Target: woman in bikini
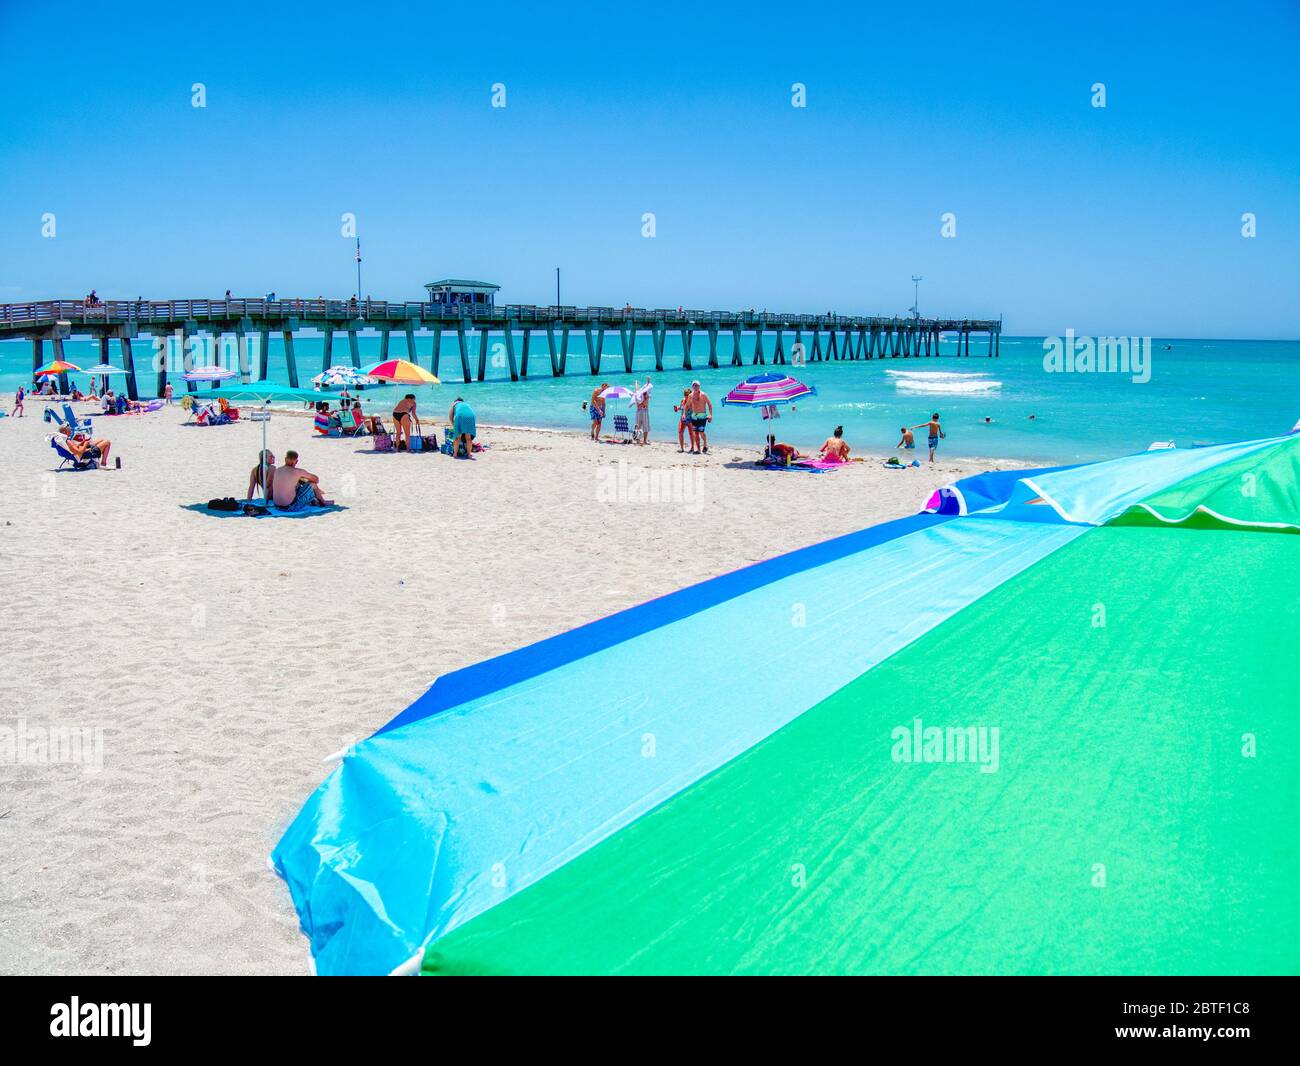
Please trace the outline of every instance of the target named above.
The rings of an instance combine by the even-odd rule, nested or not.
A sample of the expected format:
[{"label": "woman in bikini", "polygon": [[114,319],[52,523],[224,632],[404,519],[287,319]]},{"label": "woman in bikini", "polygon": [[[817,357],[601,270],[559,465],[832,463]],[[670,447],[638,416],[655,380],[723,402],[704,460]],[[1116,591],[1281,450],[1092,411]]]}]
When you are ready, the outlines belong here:
[{"label": "woman in bikini", "polygon": [[404,398],[397,404],[392,412],[395,424],[395,448],[400,451],[405,447],[408,451],[411,432],[411,424],[413,419],[417,432],[422,430],[416,409],[416,401],[413,394],[406,394]]}]

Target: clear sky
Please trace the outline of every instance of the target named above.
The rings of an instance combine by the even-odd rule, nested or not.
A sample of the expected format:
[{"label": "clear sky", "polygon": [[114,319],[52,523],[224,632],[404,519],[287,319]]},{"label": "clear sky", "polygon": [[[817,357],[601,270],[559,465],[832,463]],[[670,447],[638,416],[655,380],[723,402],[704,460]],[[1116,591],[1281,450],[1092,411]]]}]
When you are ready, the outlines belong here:
[{"label": "clear sky", "polygon": [[[505,302],[553,302],[555,266],[561,266],[564,303],[902,314],[920,273],[922,314],[1004,316],[1009,333],[1300,338],[1300,3],[874,4],[335,4],[75,4],[0,0],[0,301],[83,295],[156,298],[262,294],[350,296],[356,289],[352,244],[340,236],[340,215],[354,212],[363,244],[363,291],[379,299],[419,299],[424,281],[450,276],[496,281]],[[1241,237],[1243,212],[1257,215],[1257,237]],[[806,108],[791,107],[793,83],[806,84]],[[507,107],[492,108],[492,84],[505,83]],[[956,215],[956,238],[941,237],[943,213]],[[1093,83],[1105,83],[1106,108],[1092,107]],[[192,107],[193,83],[206,86],[206,108]],[[41,236],[44,213],[55,214],[56,237]],[[642,237],[644,213],[655,213],[656,237]]]}]

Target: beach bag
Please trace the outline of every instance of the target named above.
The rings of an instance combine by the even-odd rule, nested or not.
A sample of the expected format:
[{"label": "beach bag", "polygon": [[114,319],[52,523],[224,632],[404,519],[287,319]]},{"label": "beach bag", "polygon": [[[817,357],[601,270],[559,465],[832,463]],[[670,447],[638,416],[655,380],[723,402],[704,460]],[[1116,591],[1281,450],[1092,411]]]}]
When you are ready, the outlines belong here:
[{"label": "beach bag", "polygon": [[387,431],[382,431],[374,435],[374,450],[378,452],[391,452],[394,448],[393,440]]},{"label": "beach bag", "polygon": [[420,435],[412,435],[409,439],[409,452],[424,452],[424,438]]},{"label": "beach bag", "polygon": [[235,499],[227,497],[227,498],[209,500],[208,509],[213,511],[234,512],[239,510],[240,506]]}]

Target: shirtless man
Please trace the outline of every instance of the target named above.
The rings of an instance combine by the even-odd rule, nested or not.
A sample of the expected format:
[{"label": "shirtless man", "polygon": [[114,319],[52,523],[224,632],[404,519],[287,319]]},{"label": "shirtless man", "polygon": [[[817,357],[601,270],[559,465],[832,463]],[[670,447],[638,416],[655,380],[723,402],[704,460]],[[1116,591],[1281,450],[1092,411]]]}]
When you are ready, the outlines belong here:
[{"label": "shirtless man", "polygon": [[684,400],[692,438],[691,454],[701,453],[694,445],[699,444],[704,454],[708,452],[706,428],[713,416],[713,406],[709,397],[701,391],[700,381],[693,381],[689,395]]},{"label": "shirtless man", "polygon": [[299,458],[297,451],[290,450],[285,453],[284,465],[276,468],[272,478],[272,495],[274,504],[283,510],[290,511],[302,510],[309,506],[331,506],[333,501],[325,499],[319,485],[319,477],[296,466]]},{"label": "shirtless man", "polygon": [[901,437],[899,442],[895,448],[915,449],[914,435],[909,427],[901,427]]},{"label": "shirtless man", "polygon": [[938,412],[933,412],[930,421],[911,427],[913,429],[924,427],[928,429],[929,462],[933,464],[939,440],[946,437],[941,427]]},{"label": "shirtless man", "polygon": [[599,440],[603,420],[605,416],[605,409],[606,401],[600,394],[608,387],[608,383],[603,383],[594,390],[589,401],[589,412],[591,424],[590,434],[591,440]]},{"label": "shirtless man", "polygon": [[849,447],[843,439],[843,426],[836,426],[832,436],[825,441],[819,450],[821,457],[832,462],[846,462],[850,451]]},{"label": "shirtless man", "polygon": [[104,439],[92,440],[84,433],[72,433],[68,425],[61,425],[58,430],[63,436],[62,446],[78,460],[89,458],[97,460],[100,469],[109,469],[108,460],[112,442]]}]

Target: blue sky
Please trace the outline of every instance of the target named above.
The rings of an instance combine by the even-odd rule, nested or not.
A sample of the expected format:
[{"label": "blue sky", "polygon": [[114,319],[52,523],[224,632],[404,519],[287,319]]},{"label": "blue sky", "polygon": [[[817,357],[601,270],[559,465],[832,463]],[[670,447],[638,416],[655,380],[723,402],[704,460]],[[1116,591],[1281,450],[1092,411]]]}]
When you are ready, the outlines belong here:
[{"label": "blue sky", "polygon": [[[506,301],[551,303],[557,264],[568,303],[901,314],[911,304],[911,274],[922,274],[922,313],[1004,317],[1013,334],[1081,332],[1207,337],[1300,337],[1300,4],[1022,5],[713,4],[633,6],[312,4],[310,17],[269,3],[80,5],[0,2],[0,301],[82,295],[165,298],[223,293],[349,296],[356,288],[351,246],[339,234],[341,213],[354,212],[364,246],[363,289],[377,298],[418,299],[423,281],[450,275],[498,281]],[[1092,83],[1106,84],[1107,108],[1090,106]],[[1258,237],[1240,236],[1245,211],[1257,214]],[[807,85],[807,107],[791,107],[792,83]],[[191,107],[192,83],[205,83],[207,108]],[[957,237],[940,237],[943,213],[956,214]],[[41,237],[42,213],[56,214],[57,237]],[[494,82],[506,84],[507,107],[490,106]],[[642,213],[655,213],[657,236],[642,238]]]}]

